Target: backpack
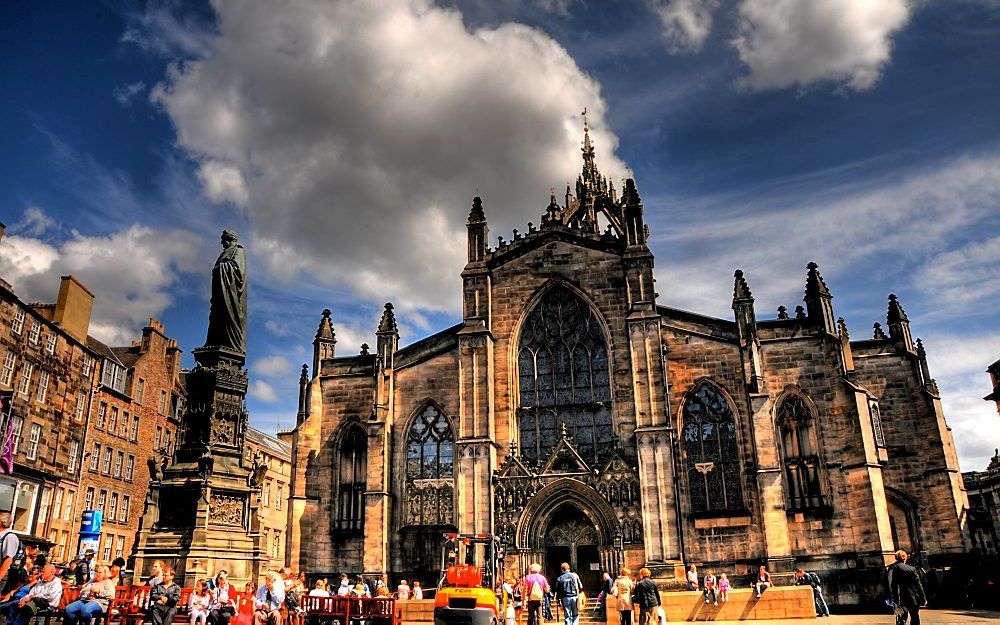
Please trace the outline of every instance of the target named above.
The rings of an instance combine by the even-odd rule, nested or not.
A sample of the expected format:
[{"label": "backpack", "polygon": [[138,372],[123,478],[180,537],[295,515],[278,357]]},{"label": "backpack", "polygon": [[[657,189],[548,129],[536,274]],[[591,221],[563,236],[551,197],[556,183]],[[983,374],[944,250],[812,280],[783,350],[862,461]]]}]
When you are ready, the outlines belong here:
[{"label": "backpack", "polygon": [[811,572],[807,572],[806,576],[810,585],[814,588],[819,588],[821,585],[821,581],[817,574]]},{"label": "backpack", "polygon": [[576,595],[579,593],[579,586],[576,574],[570,572],[566,572],[557,579],[557,597],[561,598]]},{"label": "backpack", "polygon": [[8,591],[14,585],[23,584],[27,579],[27,571],[24,565],[26,559],[26,555],[23,544],[17,534],[11,530],[9,530],[0,535],[0,553],[6,552],[9,539],[13,538],[16,542],[17,547],[14,551],[12,561],[7,573],[7,577],[6,581]]},{"label": "backpack", "polygon": [[299,607],[299,602],[297,594],[294,590],[289,590],[285,595],[284,603],[287,608],[294,611]]}]

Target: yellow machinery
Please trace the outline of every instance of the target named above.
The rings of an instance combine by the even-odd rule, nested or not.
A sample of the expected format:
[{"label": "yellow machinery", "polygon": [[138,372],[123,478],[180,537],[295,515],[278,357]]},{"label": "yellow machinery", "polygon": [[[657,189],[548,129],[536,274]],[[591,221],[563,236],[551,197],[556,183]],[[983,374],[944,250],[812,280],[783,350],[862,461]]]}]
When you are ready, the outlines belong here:
[{"label": "yellow machinery", "polygon": [[498,591],[501,580],[497,577],[503,566],[503,552],[495,536],[488,534],[468,534],[446,533],[442,550],[442,575],[435,599],[434,617],[435,625],[497,625],[501,622]]}]

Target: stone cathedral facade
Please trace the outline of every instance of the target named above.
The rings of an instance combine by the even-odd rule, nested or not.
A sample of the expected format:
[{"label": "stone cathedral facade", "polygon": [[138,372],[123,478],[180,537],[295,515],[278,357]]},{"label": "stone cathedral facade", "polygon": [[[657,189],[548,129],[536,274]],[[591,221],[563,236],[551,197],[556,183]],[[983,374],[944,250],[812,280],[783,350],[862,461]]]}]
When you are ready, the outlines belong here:
[{"label": "stone cathedral facade", "polygon": [[292,433],[294,466],[289,516],[289,551],[293,564],[311,573],[383,573],[435,585],[443,531],[490,532],[502,537],[510,574],[521,574],[536,560],[551,574],[568,561],[593,590],[604,571],[647,565],[666,578],[688,563],[727,572],[739,585],[765,563],[780,579],[799,565],[823,574],[832,600],[851,604],[881,597],[882,568],[897,547],[916,553],[926,567],[951,567],[968,548],[964,520],[967,503],[953,441],[920,341],[913,339],[906,314],[895,296],[889,297],[886,331],[877,323],[871,339],[852,340],[815,263],[806,268],[804,307],[759,321],[747,277],[736,270],[731,319],[716,318],[669,307],[671,284],[655,284],[643,204],[631,178],[620,193],[598,171],[589,134],[585,132],[582,173],[561,203],[553,194],[539,225],[490,247],[484,204],[476,197],[468,218],[468,263],[461,274],[465,317],[459,325],[400,347],[393,307],[386,303],[372,353],[338,355],[331,311],[324,311],[314,342],[312,377],[303,366],[298,421]]}]

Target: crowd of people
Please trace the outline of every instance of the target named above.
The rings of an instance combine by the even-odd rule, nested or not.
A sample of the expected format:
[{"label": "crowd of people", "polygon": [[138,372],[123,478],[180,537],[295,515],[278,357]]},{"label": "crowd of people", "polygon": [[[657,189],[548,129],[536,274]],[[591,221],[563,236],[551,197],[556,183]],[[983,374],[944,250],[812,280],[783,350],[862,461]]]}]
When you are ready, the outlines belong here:
[{"label": "crowd of people", "polygon": [[[727,574],[723,572],[716,576],[714,571],[710,569],[699,582],[699,575],[696,565],[691,564],[688,568],[686,579],[688,589],[693,591],[702,590],[705,604],[712,604],[716,606],[727,603],[732,586]],[[812,588],[815,607],[818,617],[827,617],[831,615],[824,597],[820,578],[817,574],[798,568],[794,574],[795,585],[808,585]],[[772,586],[771,575],[765,564],[758,567],[757,577],[750,586],[756,592],[756,598],[761,598],[764,592]]]}]

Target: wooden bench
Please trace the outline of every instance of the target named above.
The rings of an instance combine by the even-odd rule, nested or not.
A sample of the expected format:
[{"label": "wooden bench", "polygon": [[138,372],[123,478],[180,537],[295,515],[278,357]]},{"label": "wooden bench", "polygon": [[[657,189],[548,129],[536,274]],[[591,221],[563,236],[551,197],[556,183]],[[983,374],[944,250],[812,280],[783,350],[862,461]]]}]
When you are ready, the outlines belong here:
[{"label": "wooden bench", "polygon": [[348,597],[327,597],[305,596],[300,599],[300,604],[305,610],[306,625],[332,625],[336,621],[343,625],[348,625],[362,621],[376,625],[399,625],[401,621],[396,610],[395,598],[389,597],[366,598]]}]

